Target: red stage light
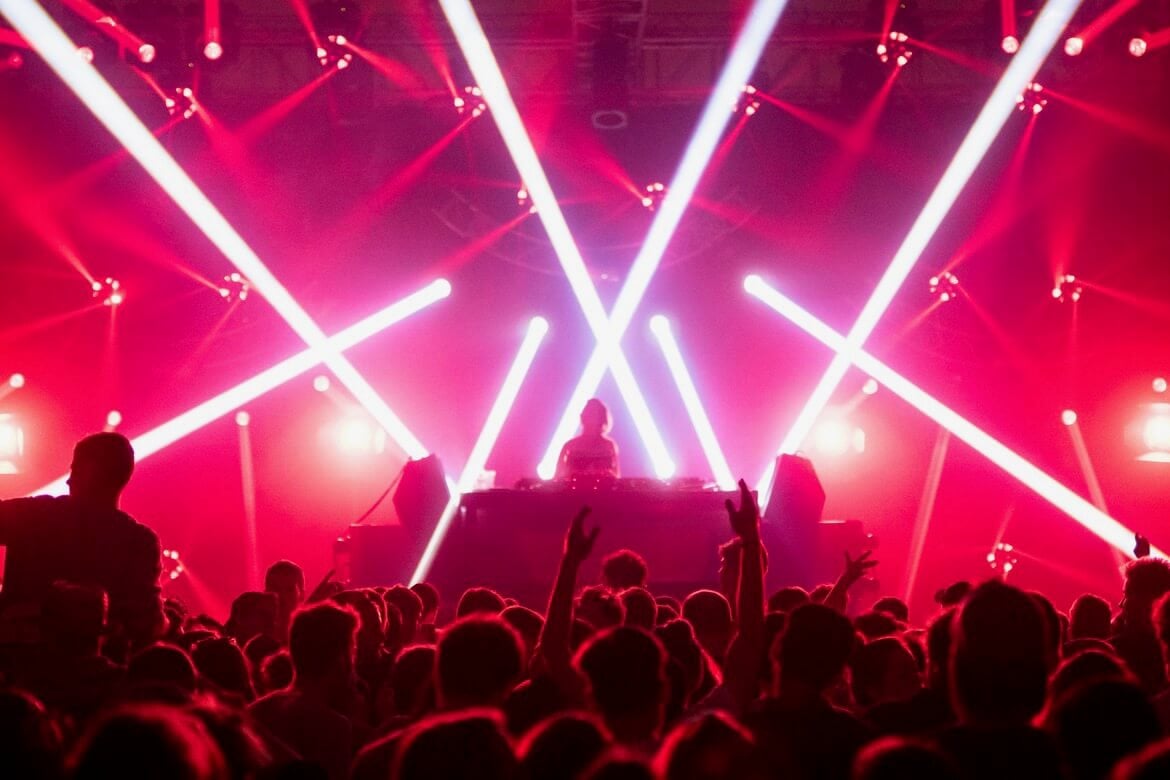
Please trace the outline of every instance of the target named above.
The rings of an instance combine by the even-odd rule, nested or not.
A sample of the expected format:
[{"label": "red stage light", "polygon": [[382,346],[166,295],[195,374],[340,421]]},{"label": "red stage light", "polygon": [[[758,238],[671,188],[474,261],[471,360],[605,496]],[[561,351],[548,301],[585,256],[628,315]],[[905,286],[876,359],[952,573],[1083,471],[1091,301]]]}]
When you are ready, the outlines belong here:
[{"label": "red stage light", "polygon": [[1155,393],[1166,393],[1168,385],[1167,380],[1163,377],[1156,377],[1152,383],[1152,388]]},{"label": "red stage light", "polygon": [[26,379],[24,375],[20,373],[14,373],[9,378],[8,383],[11,388],[16,389],[24,387]]},{"label": "red stage light", "polygon": [[123,417],[121,413],[117,410],[111,410],[106,417],[106,425],[109,430],[112,430],[122,423]]},{"label": "red stage light", "polygon": [[1066,426],[1073,426],[1077,421],[1078,417],[1076,412],[1071,409],[1064,409],[1061,414],[1061,421]]},{"label": "red stage light", "polygon": [[220,59],[223,56],[224,52],[222,45],[216,41],[208,41],[204,47],[203,52],[206,59],[213,61]]},{"label": "red stage light", "polygon": [[1067,56],[1077,56],[1082,53],[1084,46],[1084,42],[1083,38],[1077,36],[1073,36],[1066,39],[1064,46],[1064,51]]},{"label": "red stage light", "polygon": [[88,46],[82,46],[77,49],[78,55],[86,62],[92,64],[94,61],[94,52],[92,48]]},{"label": "red stage light", "polygon": [[331,386],[331,382],[328,376],[324,375],[318,375],[313,380],[313,389],[319,392],[325,392],[329,390]]},{"label": "red stage light", "polygon": [[1014,54],[1018,51],[1020,43],[1018,38],[1013,35],[1007,35],[1002,40],[1001,47],[1004,52],[1008,54]]},{"label": "red stage light", "polygon": [[1146,54],[1148,50],[1148,43],[1143,37],[1133,37],[1128,43],[1128,51],[1130,55],[1136,58],[1140,58]]},{"label": "red stage light", "polygon": [[241,409],[235,416],[235,421],[238,427],[247,427],[250,423],[250,413]]},{"label": "red stage light", "polygon": [[1144,422],[1142,429],[1142,443],[1150,453],[1157,453],[1170,457],[1170,404],[1159,403],[1151,405],[1154,413]]},{"label": "red stage light", "polygon": [[156,57],[156,49],[152,44],[144,43],[139,46],[137,50],[140,61],[145,64],[153,62]]}]

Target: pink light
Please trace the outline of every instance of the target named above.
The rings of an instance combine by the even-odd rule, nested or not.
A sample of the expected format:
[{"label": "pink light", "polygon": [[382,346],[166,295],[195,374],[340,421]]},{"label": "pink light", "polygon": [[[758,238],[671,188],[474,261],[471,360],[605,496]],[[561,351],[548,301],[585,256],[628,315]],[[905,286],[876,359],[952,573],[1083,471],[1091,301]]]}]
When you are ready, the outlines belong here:
[{"label": "pink light", "polygon": [[1018,38],[1013,35],[1007,35],[1002,40],[1001,47],[1004,52],[1008,54],[1015,54],[1019,49],[1020,43]]},{"label": "pink light", "polygon": [[325,375],[318,375],[313,380],[313,389],[319,392],[325,392],[329,390],[331,386],[331,383],[329,377]]},{"label": "pink light", "polygon": [[[559,449],[575,428],[577,415],[587,399],[595,395],[607,368],[621,368],[624,357],[620,350],[621,339],[638,309],[682,218],[706,172],[732,116],[727,107],[737,104],[750,80],[786,6],[786,0],[755,0],[744,18],[731,51],[694,130],[647,234],[613,306],[607,325],[580,378],[563,410],[559,423],[538,466],[538,474],[545,478],[552,477]],[[456,4],[456,0],[442,0],[445,9]]]},{"label": "pink light", "polygon": [[[620,344],[620,330],[613,327],[546,175],[482,27],[469,0],[440,0],[440,4],[476,82],[476,87],[486,106],[491,106],[491,115],[537,211],[558,260],[596,341],[600,373],[610,370],[629,409],[639,435],[646,447],[658,476],[667,477],[675,472],[672,461]],[[555,455],[538,467],[538,474],[551,475],[550,468],[555,460]],[[741,89],[746,75],[740,77],[736,90]]]},{"label": "pink light", "polygon": [[[1152,388],[1155,393],[1164,393],[1167,391],[1168,385],[1166,378],[1162,377],[1156,377],[1152,383]],[[13,375],[14,378],[19,375]]]},{"label": "pink light", "polygon": [[[1007,67],[895,255],[848,333],[850,349],[860,348],[875,328],[997,136],[1016,104],[1016,98],[1032,80],[1079,6],[1081,0],[1049,0],[1038,15],[1019,52]],[[829,401],[849,367],[848,359],[839,353],[833,359],[777,448],[780,453],[793,452],[798,448]],[[774,460],[771,459],[758,485],[760,502],[766,504],[770,494],[774,472]]]},{"label": "pink light", "polygon": [[651,330],[658,340],[671,374],[683,400],[686,410],[717,484],[724,490],[734,490],[735,480],[717,439],[706,411],[702,405],[698,392],[687,368],[680,349],[674,337],[668,319],[661,315],[657,315],[651,319]]},{"label": "pink light", "polygon": [[14,389],[24,388],[26,380],[24,375],[20,373],[14,373],[9,377],[8,382],[9,386]]},{"label": "pink light", "polygon": [[1142,430],[1142,441],[1147,450],[1154,452],[1170,453],[1170,406],[1163,404],[1154,404],[1155,412],[1144,422]]},{"label": "pink light", "polygon": [[1133,37],[1128,43],[1128,51],[1133,57],[1138,58],[1142,57],[1147,53],[1148,47],[1147,41],[1143,38],[1139,37]]},{"label": "pink light", "polygon": [[[848,340],[755,275],[745,278],[745,289],[810,335],[877,380],[888,389],[988,459],[1012,477],[1109,544],[1128,555],[1133,544],[1133,532],[945,405],[868,353],[850,344]],[[1167,416],[1166,434],[1170,445],[1170,416]],[[1151,550],[1152,554],[1165,558],[1164,552]]]},{"label": "pink light", "polygon": [[1070,409],[1064,409],[1061,414],[1061,422],[1066,426],[1072,426],[1077,423],[1078,415],[1074,410]]},{"label": "pink light", "polygon": [[[121,143],[222,254],[230,260],[298,336],[312,349],[321,353],[323,360],[332,372],[405,452],[412,457],[424,457],[428,451],[361,374],[342,354],[332,347],[327,336],[201,190],[101,75],[93,68],[80,63],[72,56],[75,46],[37,2],[17,3],[3,2],[4,13],[13,25],[99,120]],[[67,0],[71,4],[82,3],[88,0]]]},{"label": "pink light", "polygon": [[211,61],[218,60],[224,53],[221,40],[221,13],[220,0],[203,0],[204,16],[204,32],[203,39],[205,43],[203,50],[204,56]]},{"label": "pink light", "polygon": [[[136,455],[139,462],[225,416],[285,383],[311,370],[321,362],[320,355],[310,348],[281,362],[197,405],[132,440]],[[343,330],[330,339],[332,346],[339,351],[347,350],[432,304],[449,296],[451,287],[446,280],[440,279]],[[29,494],[60,494],[67,488],[63,476]]]},{"label": "pink light", "polygon": [[249,412],[242,410],[237,412],[234,419],[237,426],[242,427],[246,427],[250,425],[251,418]]},{"label": "pink light", "polygon": [[108,430],[113,430],[123,422],[123,416],[118,410],[111,410],[106,417],[106,425]]},{"label": "pink light", "polygon": [[1085,40],[1078,36],[1073,36],[1066,39],[1064,46],[1064,51],[1067,56],[1079,56],[1083,51]]},{"label": "pink light", "polygon": [[535,317],[530,320],[525,336],[469,455],[449,502],[436,525],[412,576],[412,583],[425,580],[459,505],[461,493],[473,490],[497,441],[503,426],[511,410],[543,340],[548,331],[548,323],[543,317]]}]

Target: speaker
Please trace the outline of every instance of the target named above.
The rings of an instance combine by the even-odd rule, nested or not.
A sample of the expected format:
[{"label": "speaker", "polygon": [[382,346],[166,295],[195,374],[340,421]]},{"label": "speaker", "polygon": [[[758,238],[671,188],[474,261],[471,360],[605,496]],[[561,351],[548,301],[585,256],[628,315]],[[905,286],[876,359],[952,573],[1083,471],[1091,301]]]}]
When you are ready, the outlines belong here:
[{"label": "speaker", "polygon": [[451,496],[442,465],[437,455],[432,454],[420,459],[408,461],[403,468],[399,482],[393,497],[393,504],[401,525],[413,535],[428,534],[434,528]]},{"label": "speaker", "polygon": [[777,460],[771,497],[764,513],[764,523],[761,529],[772,560],[768,586],[773,589],[783,585],[797,585],[807,588],[813,587],[821,582],[825,574],[821,565],[822,557],[820,549],[819,526],[825,503],[826,494],[809,459],[784,453]]},{"label": "speaker", "polygon": [[823,513],[826,495],[812,464],[807,458],[783,453],[777,460],[771,498],[764,512],[764,520],[786,526],[813,527],[820,521]]}]

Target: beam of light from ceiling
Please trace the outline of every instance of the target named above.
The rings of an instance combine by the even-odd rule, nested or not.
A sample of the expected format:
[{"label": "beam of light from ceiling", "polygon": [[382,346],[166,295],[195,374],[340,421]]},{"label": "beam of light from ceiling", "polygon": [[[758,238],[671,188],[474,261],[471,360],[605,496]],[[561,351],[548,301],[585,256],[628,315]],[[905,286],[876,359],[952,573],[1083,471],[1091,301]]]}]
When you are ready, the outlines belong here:
[{"label": "beam of light from ceiling", "polygon": [[722,490],[735,490],[736,481],[719,444],[710,421],[673,333],[669,320],[664,315],[656,315],[650,320],[651,329],[658,341],[669,369],[682,398],[685,408],[698,437],[702,449],[717,483]]}]

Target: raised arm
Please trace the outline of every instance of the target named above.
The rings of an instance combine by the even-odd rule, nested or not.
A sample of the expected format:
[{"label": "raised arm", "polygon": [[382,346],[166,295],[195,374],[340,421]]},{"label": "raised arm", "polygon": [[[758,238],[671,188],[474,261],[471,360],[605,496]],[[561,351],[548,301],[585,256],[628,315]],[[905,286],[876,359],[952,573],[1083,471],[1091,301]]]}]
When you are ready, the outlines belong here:
[{"label": "raised arm", "polygon": [[571,632],[573,620],[573,599],[579,567],[590,555],[600,529],[596,526],[586,533],[584,523],[591,510],[584,506],[572,520],[566,536],[564,549],[549,601],[548,608],[536,651],[536,658],[555,679],[563,679],[562,674],[571,673]]},{"label": "raised arm", "polygon": [[877,565],[877,561],[871,560],[872,550],[867,550],[854,559],[849,556],[848,551],[844,553],[845,566],[841,574],[823,603],[842,614],[846,613],[848,605],[848,591],[856,582],[863,578],[868,571]]},{"label": "raised arm", "polygon": [[724,683],[737,709],[742,710],[756,697],[758,674],[765,650],[764,643],[764,607],[763,548],[760,532],[760,515],[755,499],[742,478],[739,482],[740,494],[740,505],[737,509],[730,499],[726,501],[731,528],[741,542],[738,585],[736,591],[736,630],[729,647],[724,670]]}]

